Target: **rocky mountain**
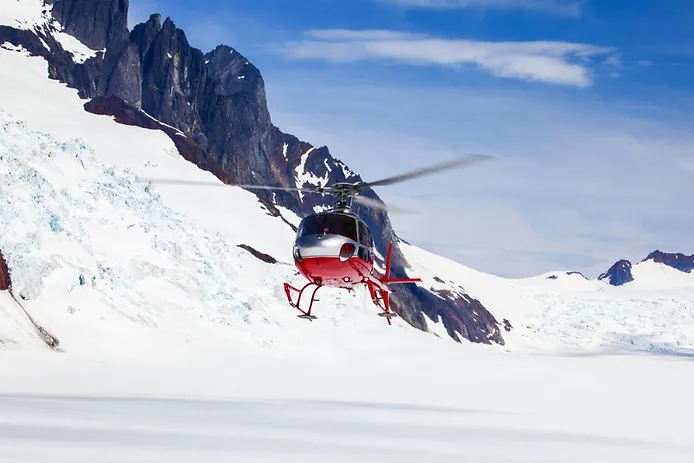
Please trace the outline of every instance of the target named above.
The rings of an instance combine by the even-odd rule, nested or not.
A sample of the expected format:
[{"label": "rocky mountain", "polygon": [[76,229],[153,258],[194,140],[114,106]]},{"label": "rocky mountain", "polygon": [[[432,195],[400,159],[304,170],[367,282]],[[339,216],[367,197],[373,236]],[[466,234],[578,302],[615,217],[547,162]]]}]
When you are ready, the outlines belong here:
[{"label": "rocky mountain", "polygon": [[[687,255],[680,253],[669,253],[656,250],[647,255],[641,262],[651,261],[663,264],[680,271],[687,273],[691,273],[694,269],[694,255]],[[607,280],[608,283],[614,286],[621,286],[634,280],[632,273],[632,263],[628,260],[622,259],[613,264],[607,271],[598,277],[599,280]]]},{"label": "rocky mountain", "polygon": [[[207,53],[190,46],[184,31],[176,27],[172,19],[153,14],[148,21],[129,30],[127,24],[128,0],[46,0],[43,4],[42,21],[36,24],[0,26],[0,41],[23,47],[33,55],[44,57],[49,65],[49,77],[78,90],[78,95],[85,100],[85,110],[98,114],[115,116],[118,122],[163,130],[172,138],[182,156],[226,182],[291,186],[361,180],[360,176],[350,171],[343,162],[333,157],[327,147],[316,147],[274,126],[266,104],[265,84],[260,71],[235,49],[222,45]],[[392,299],[393,309],[415,328],[427,330],[425,314],[434,321],[442,321],[449,335],[459,341],[461,337],[474,342],[504,344],[499,322],[480,302],[469,295],[461,296],[455,291],[439,294],[414,285],[396,285]],[[386,213],[372,208],[355,207],[374,233],[375,242],[379,250],[384,251],[390,241],[394,242],[393,276],[405,276],[407,264],[398,247],[398,241]],[[263,204],[284,206],[302,216],[330,206],[331,198],[318,195],[274,191],[256,193]],[[73,36],[90,49],[76,52],[59,39],[61,33]],[[378,200],[376,192],[368,191],[365,195]]]},{"label": "rocky mountain", "polygon": [[680,253],[667,253],[659,250],[655,250],[648,255],[643,261],[651,260],[655,262],[664,264],[686,273],[691,273],[694,269],[694,255],[687,255]]},{"label": "rocky mountain", "polygon": [[598,277],[599,280],[607,280],[608,283],[614,286],[620,286],[625,284],[634,280],[631,270],[632,268],[632,263],[628,260],[622,259],[613,264],[607,271]]}]

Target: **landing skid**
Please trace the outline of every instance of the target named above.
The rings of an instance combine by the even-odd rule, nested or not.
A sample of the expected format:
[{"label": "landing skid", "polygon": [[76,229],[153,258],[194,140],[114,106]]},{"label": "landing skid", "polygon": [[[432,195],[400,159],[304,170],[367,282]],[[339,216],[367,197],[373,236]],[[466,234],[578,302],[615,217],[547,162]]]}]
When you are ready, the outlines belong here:
[{"label": "landing skid", "polygon": [[[285,293],[291,306],[297,309],[301,313],[296,317],[307,320],[312,321],[317,319],[311,312],[313,304],[317,299],[315,299],[315,295],[318,290],[322,286],[309,282],[300,290],[294,287],[287,283],[284,284]],[[312,293],[308,311],[305,311],[300,308],[301,299],[305,290],[311,286],[316,286]],[[291,296],[291,291],[299,293],[299,296],[296,303],[293,302]]]},{"label": "landing skid", "polygon": [[381,312],[383,313],[378,313],[378,316],[385,318],[395,318],[399,317],[399,315],[393,312]]}]

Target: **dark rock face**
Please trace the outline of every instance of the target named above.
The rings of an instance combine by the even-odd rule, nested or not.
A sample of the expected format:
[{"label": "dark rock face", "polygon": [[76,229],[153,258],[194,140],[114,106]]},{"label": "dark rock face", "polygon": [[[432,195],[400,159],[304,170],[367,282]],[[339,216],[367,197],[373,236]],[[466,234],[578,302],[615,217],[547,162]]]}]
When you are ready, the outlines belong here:
[{"label": "dark rock face", "polygon": [[198,111],[203,105],[203,98],[207,81],[203,53],[191,48],[183,31],[177,28],[169,18],[160,26],[159,17],[153,15],[147,23],[136,26],[130,35],[130,41],[137,45],[142,71],[142,109],[155,118],[182,131],[202,147],[207,150],[207,143]]},{"label": "dark rock face", "polygon": [[136,45],[130,42],[122,42],[112,47],[108,48],[104,57],[101,70],[101,78],[98,83],[96,94],[106,96],[115,96],[138,107],[141,107],[142,89],[142,75],[139,56],[139,51]]},{"label": "dark rock face", "polygon": [[1,250],[0,251],[0,291],[4,291],[11,288],[11,282],[9,270],[7,263]]},{"label": "dark rock face", "polygon": [[127,17],[129,4],[129,0],[50,0],[45,3],[53,4],[52,14],[64,27],[66,33],[78,37],[80,41],[93,50],[102,50],[127,39],[128,31]]},{"label": "dark rock face", "polygon": [[495,331],[499,324],[492,314],[487,311],[478,300],[467,296],[456,295],[452,292],[447,290],[433,291],[426,291],[414,285],[412,291],[419,294],[417,300],[423,302],[422,307],[427,316],[436,321],[440,318],[449,335],[456,341],[461,342],[459,334],[464,338],[476,343],[487,343],[494,342],[501,345],[506,344],[500,332]]},{"label": "dark rock face", "polygon": [[662,263],[683,272],[690,273],[694,270],[694,255],[687,255],[680,253],[667,253],[657,250],[650,253],[643,261],[652,260],[658,263]]},{"label": "dark rock face", "polygon": [[[92,99],[84,107],[92,113],[114,115],[119,122],[164,131],[171,137],[183,157],[228,183],[263,184],[292,187],[310,184],[317,181],[321,184],[362,180],[341,161],[332,157],[327,147],[317,148],[273,126],[267,106],[264,82],[260,71],[232,47],[220,46],[206,54],[190,46],[184,33],[168,18],[162,23],[160,15],[152,15],[147,22],[136,26],[129,32],[126,24],[128,0],[53,0],[53,14],[69,33],[93,49],[107,51],[77,65],[50,35],[50,30],[33,32],[0,27],[0,41],[7,40],[45,58],[49,64],[49,76],[77,89],[80,97]],[[476,342],[503,344],[499,322],[476,299],[453,292],[435,294],[414,284],[394,285],[391,298],[393,310],[414,327],[426,330],[425,314],[435,321],[442,321],[453,338],[460,341],[460,337]],[[405,277],[407,265],[387,215],[380,210],[358,206],[353,209],[364,219],[372,232],[378,251],[385,254],[390,242],[394,242],[392,277]],[[253,190],[272,215],[281,216],[274,205],[283,206],[302,216],[331,205],[332,198],[310,193]],[[51,51],[45,49],[36,35],[40,35],[50,45]],[[368,190],[364,196],[379,199],[375,192]]]},{"label": "dark rock face", "polygon": [[[569,276],[574,275],[579,275],[585,279],[587,280],[588,278],[580,272],[576,271],[569,271],[564,273]],[[546,279],[556,280],[559,277],[555,274],[554,274],[546,277]]]},{"label": "dark rock face", "polygon": [[250,246],[243,244],[242,244],[236,246],[243,249],[247,251],[262,261],[271,264],[276,264],[277,260],[271,256],[262,252],[258,251]]},{"label": "dark rock face", "polygon": [[588,280],[588,279],[583,273],[576,271],[570,271],[565,273],[567,273],[567,275],[579,275],[585,279]]},{"label": "dark rock face", "polygon": [[606,272],[602,274],[598,277],[598,280],[607,279],[609,284],[616,286],[620,286],[625,284],[634,280],[631,271],[632,265],[630,261],[622,259],[617,262]]}]

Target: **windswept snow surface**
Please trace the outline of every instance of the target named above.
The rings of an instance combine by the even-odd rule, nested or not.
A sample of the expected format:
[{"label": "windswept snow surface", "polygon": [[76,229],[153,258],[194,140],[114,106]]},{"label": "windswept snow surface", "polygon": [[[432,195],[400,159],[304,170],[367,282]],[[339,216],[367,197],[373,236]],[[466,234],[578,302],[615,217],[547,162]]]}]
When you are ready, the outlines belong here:
[{"label": "windswept snow surface", "polygon": [[[471,293],[500,320],[507,318],[514,326],[504,347],[454,343],[410,328],[397,319],[389,328],[364,295],[325,290],[316,306],[317,322],[300,321],[286,304],[281,282],[301,283],[291,263],[292,228],[263,210],[255,195],[237,188],[148,187],[137,178],[158,177],[215,180],[180,157],[168,137],[160,132],[118,125],[110,118],[86,114],[75,91],[48,79],[45,61],[0,48],[0,246],[11,267],[15,292],[28,314],[59,339],[62,352],[51,351],[38,341],[24,311],[7,292],[0,292],[0,462],[284,462],[422,461],[539,462],[694,462],[692,339],[692,289],[687,280],[663,276],[668,270],[648,262],[635,266],[636,284],[618,288],[570,274],[513,281],[487,275],[402,243],[413,276],[424,277],[423,286]],[[280,260],[277,265],[265,264],[236,245],[245,243]],[[288,221],[297,224],[299,218],[282,208]]]}]

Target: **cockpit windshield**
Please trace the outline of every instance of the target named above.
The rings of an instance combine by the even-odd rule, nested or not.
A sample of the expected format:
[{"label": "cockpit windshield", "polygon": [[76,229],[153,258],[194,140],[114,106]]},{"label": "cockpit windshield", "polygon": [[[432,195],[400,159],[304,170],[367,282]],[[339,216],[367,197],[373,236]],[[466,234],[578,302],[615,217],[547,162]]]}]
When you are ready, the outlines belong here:
[{"label": "cockpit windshield", "polygon": [[333,234],[344,236],[355,241],[357,240],[357,224],[355,219],[347,215],[339,214],[323,214],[315,216],[306,217],[302,223],[297,236],[302,237],[308,235]]}]

